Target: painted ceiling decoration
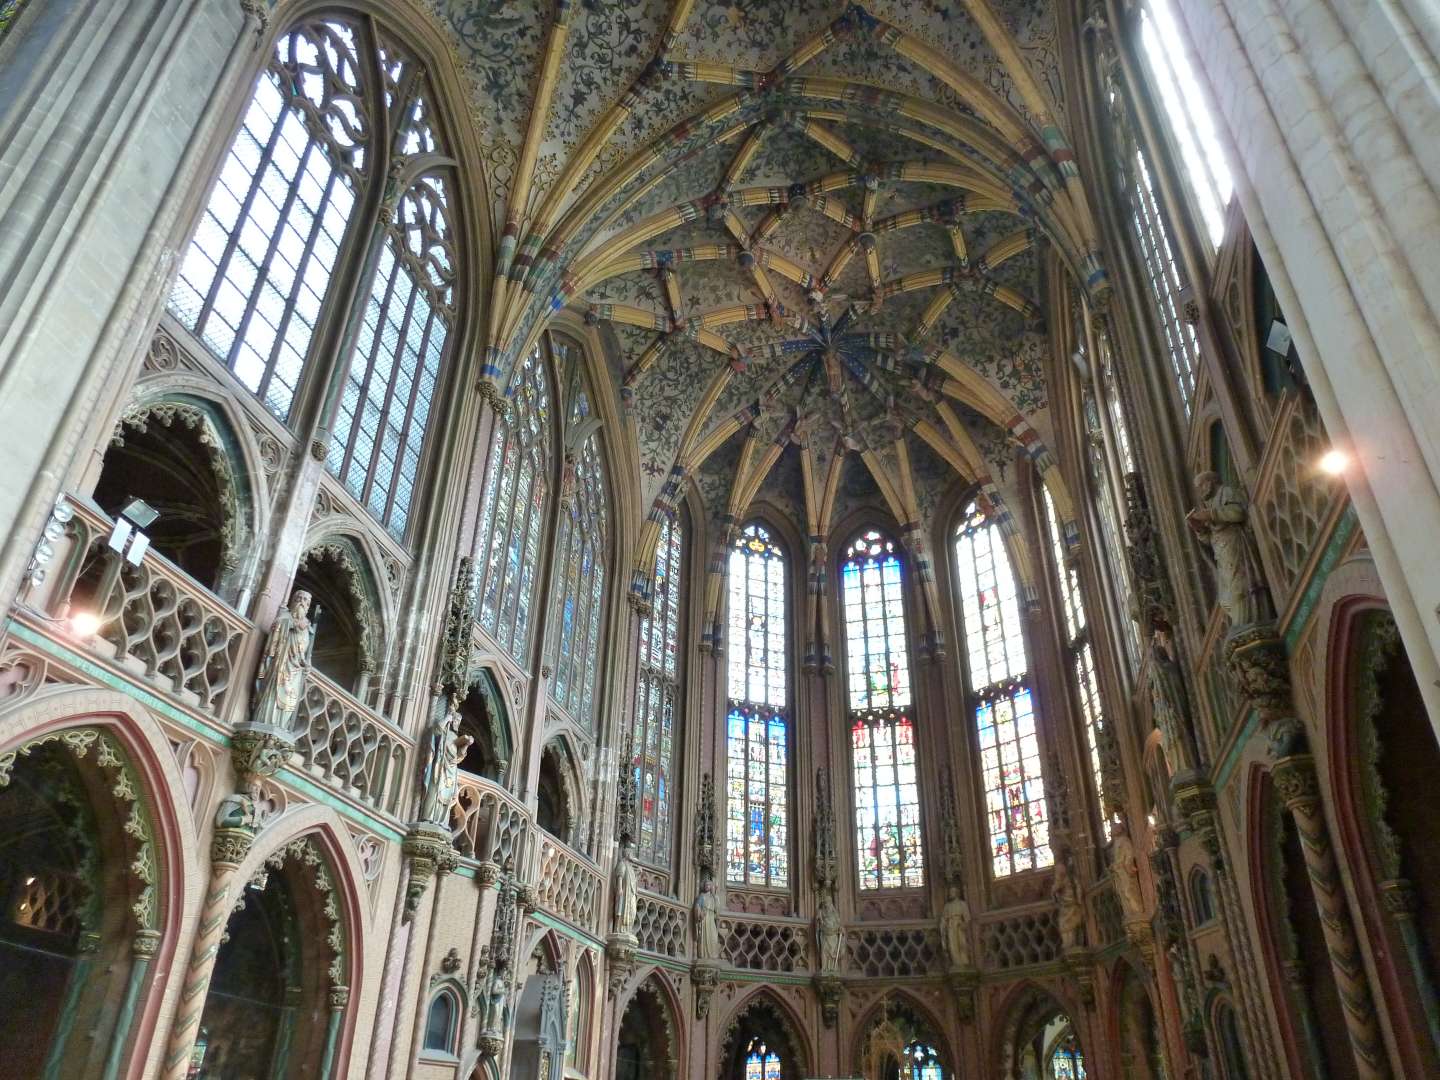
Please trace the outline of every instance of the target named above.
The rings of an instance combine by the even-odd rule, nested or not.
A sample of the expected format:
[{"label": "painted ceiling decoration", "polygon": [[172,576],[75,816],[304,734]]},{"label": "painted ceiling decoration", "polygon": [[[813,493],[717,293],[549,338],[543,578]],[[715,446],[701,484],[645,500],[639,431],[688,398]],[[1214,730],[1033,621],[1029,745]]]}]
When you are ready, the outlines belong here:
[{"label": "painted ceiling decoration", "polygon": [[[720,453],[734,468],[705,511],[729,532],[798,455],[812,564],[807,656],[827,664],[829,634],[818,599],[827,537],[850,469],[865,469],[896,521],[925,592],[926,650],[942,650],[928,551],[936,460],[980,489],[1002,521],[1009,521],[995,475],[1020,446],[1044,473],[1065,518],[1073,516],[1045,445],[1051,429],[1041,361],[1049,346],[1041,304],[1041,250],[1050,250],[1097,307],[1109,289],[1066,129],[1050,0],[888,0],[861,6],[798,0],[603,0],[530,6],[478,0],[430,0],[452,31],[473,86],[498,244],[483,373],[497,401],[515,364],[562,309],[580,314],[609,347],[618,390],[638,445],[644,501],[652,505],[632,571],[631,599],[645,607],[659,528],[708,461]],[[719,575],[712,572],[705,597],[706,643],[718,636]]]}]

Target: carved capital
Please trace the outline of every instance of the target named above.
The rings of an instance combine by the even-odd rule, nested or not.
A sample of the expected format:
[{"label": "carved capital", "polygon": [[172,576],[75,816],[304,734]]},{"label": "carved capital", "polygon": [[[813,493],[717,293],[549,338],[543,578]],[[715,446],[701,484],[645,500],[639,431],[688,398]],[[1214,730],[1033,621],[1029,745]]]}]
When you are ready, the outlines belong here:
[{"label": "carved capital", "polygon": [[493,887],[500,879],[500,868],[498,864],[490,860],[486,860],[479,863],[476,869],[476,880],[481,888]]},{"label": "carved capital", "polygon": [[606,952],[608,971],[607,987],[608,997],[615,998],[635,968],[635,959],[638,942],[632,934],[610,934],[606,944]]},{"label": "carved capital", "polygon": [[504,394],[501,390],[493,381],[486,377],[482,377],[476,383],[476,391],[484,404],[493,410],[498,420],[503,420],[507,419],[508,407]]},{"label": "carved capital", "polygon": [[448,832],[436,826],[423,823],[413,826],[402,843],[402,852],[409,861],[409,877],[407,882],[403,919],[408,922],[417,913],[422,899],[431,879],[439,873],[450,872],[457,864],[457,857],[451,844]]},{"label": "carved capital", "polygon": [[324,440],[316,438],[312,440],[309,446],[309,451],[312,458],[320,462],[324,462],[328,456],[329,444]]},{"label": "carved capital", "polygon": [[1239,691],[1248,705],[1258,711],[1262,723],[1268,724],[1293,712],[1288,661],[1283,642],[1278,637],[1273,623],[1243,627],[1226,638],[1225,649],[1227,664]]},{"label": "carved capital", "polygon": [[840,977],[832,974],[821,974],[814,977],[814,983],[821,1005],[823,1021],[826,1027],[834,1027],[838,1021],[839,1009],[845,990],[844,982]]},{"label": "carved capital", "polygon": [[491,1059],[497,1059],[504,1049],[504,1039],[502,1035],[484,1034],[479,1037],[478,1046],[482,1054]]},{"label": "carved capital", "polygon": [[1286,807],[1292,811],[1311,812],[1320,798],[1319,780],[1312,755],[1306,754],[1297,754],[1276,760],[1272,768],[1272,774],[1277,791]]},{"label": "carved capital", "polygon": [[294,741],[288,734],[269,727],[242,724],[235,732],[230,743],[232,763],[242,788],[254,780],[271,777],[283,766],[294,746]]},{"label": "carved capital", "polygon": [[250,851],[255,835],[254,831],[248,828],[217,828],[212,839],[211,849],[212,861],[216,869],[227,869],[233,872],[244,860]]},{"label": "carved capital", "polygon": [[691,972],[692,982],[695,992],[695,1019],[702,1021],[707,1018],[712,998],[719,981],[719,969],[717,963],[700,961],[694,965]]},{"label": "carved capital", "polygon": [[1382,899],[1387,911],[1397,918],[1412,918],[1418,907],[1417,893],[1413,884],[1405,879],[1392,879],[1383,881],[1379,885]]},{"label": "carved capital", "polygon": [[328,999],[331,1009],[337,1011],[343,1010],[348,1004],[350,992],[348,986],[338,985],[330,988],[328,992]]},{"label": "carved capital", "polygon": [[160,932],[152,929],[142,929],[137,931],[132,944],[132,954],[138,960],[149,960],[153,958],[158,950],[161,938]]},{"label": "carved capital", "polygon": [[980,982],[980,974],[977,969],[951,971],[946,976],[946,982],[951,991],[959,1020],[963,1024],[971,1024],[975,1017],[976,991]]}]

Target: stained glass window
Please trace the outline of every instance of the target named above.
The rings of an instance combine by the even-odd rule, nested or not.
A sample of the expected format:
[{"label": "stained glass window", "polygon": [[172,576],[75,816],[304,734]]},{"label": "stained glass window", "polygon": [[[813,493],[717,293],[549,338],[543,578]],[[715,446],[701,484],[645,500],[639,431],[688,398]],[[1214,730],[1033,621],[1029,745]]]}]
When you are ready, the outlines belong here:
[{"label": "stained glass window", "polygon": [[847,683],[855,793],[857,863],[861,890],[923,886],[924,882],[916,756],[901,569],[893,540],[871,529],[852,542],[841,565],[841,597],[846,627]]},{"label": "stained glass window", "polygon": [[337,19],[306,21],[281,37],[255,91],[182,263],[169,302],[170,311],[280,420],[288,420],[317,321],[368,165],[372,123],[366,112],[368,57],[362,59],[357,28]]},{"label": "stained glass window", "polygon": [[538,346],[517,368],[509,393],[508,419],[496,420],[490,446],[478,534],[489,538],[478,584],[479,621],[483,629],[519,663],[526,664],[532,626],[531,609],[547,509],[553,445],[551,398],[542,346]]},{"label": "stained glass window", "polygon": [[727,882],[744,885],[788,887],[788,635],[785,555],[762,525],[753,522],[742,530],[730,552],[728,571],[728,683],[726,823]]},{"label": "stained glass window", "polygon": [[552,637],[553,680],[550,695],[580,725],[588,730],[593,723],[607,557],[607,492],[597,436],[591,433],[565,467],[573,470],[573,481],[561,517],[559,541],[556,551],[557,592]]},{"label": "stained glass window", "polygon": [[1156,303],[1176,385],[1184,412],[1188,418],[1193,402],[1196,372],[1199,365],[1199,344],[1195,326],[1184,317],[1181,296],[1184,284],[1154,187],[1145,153],[1138,146],[1134,151],[1134,177],[1131,190],[1132,222],[1140,248],[1150,289]]},{"label": "stained glass window", "polygon": [[748,1043],[745,1059],[745,1080],[782,1080],[782,1063],[779,1054],[768,1048],[763,1039],[757,1036]]},{"label": "stained glass window", "polygon": [[1053,557],[1059,579],[1064,610],[1064,633],[1071,671],[1079,702],[1092,776],[1101,807],[1102,829],[1107,842],[1110,837],[1111,825],[1105,809],[1107,804],[1100,747],[1100,740],[1106,720],[1095,671],[1094,657],[1077,569],[1064,541],[1058,516],[1049,489],[1042,488],[1046,522]]},{"label": "stained glass window", "polygon": [[1218,248],[1224,237],[1226,208],[1233,192],[1233,180],[1219,142],[1214,122],[1172,11],[1172,0],[1147,0],[1140,8],[1140,41],[1178,150],[1178,159],[1213,246]]},{"label": "stained glass window", "polygon": [[638,806],[639,835],[636,856],[657,866],[669,866],[671,848],[671,788],[680,649],[680,593],[683,570],[682,527],[674,518],[664,521],[657,547],[652,610],[640,623],[639,660],[633,758]]},{"label": "stained glass window", "polygon": [[1073,1030],[1067,1032],[1056,1044],[1051,1056],[1050,1068],[1054,1080],[1085,1080],[1085,1073],[1083,1057]]},{"label": "stained glass window", "polygon": [[934,1048],[921,1042],[914,1042],[907,1047],[906,1051],[909,1074],[906,1080],[944,1080],[943,1071],[939,1057]]},{"label": "stained glass window", "polygon": [[328,465],[354,497],[401,539],[404,535],[445,346],[454,317],[454,260],[448,214],[449,197],[445,177],[437,175],[421,178],[401,198],[374,277],[336,415]]},{"label": "stained glass window", "polygon": [[970,692],[975,704],[975,719],[985,795],[992,870],[997,877],[1053,864],[1043,774],[1015,579],[998,524],[978,502],[971,503],[955,533],[954,548]]}]

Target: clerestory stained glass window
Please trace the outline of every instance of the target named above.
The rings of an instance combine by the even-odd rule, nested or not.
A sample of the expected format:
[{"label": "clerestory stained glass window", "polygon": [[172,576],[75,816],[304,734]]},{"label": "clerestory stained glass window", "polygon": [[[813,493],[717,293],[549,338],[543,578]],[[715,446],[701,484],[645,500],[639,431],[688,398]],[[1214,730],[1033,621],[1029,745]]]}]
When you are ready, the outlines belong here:
[{"label": "clerestory stained glass window", "polygon": [[728,567],[728,690],[726,802],[726,876],[732,884],[788,887],[788,605],[785,554],[762,525],[752,522],[742,530],[731,549]]},{"label": "clerestory stained glass window", "polygon": [[[557,586],[552,652],[554,675],[550,695],[587,731],[593,726],[607,557],[607,491],[597,435],[591,433],[566,467],[573,470],[573,481],[561,517],[559,540],[556,550]],[[588,402],[582,412],[572,407],[571,425],[588,414]]]},{"label": "clerestory stained glass window", "polygon": [[1064,609],[1064,634],[1071,672],[1079,702],[1089,761],[1096,793],[1101,809],[1102,828],[1106,841],[1110,839],[1111,825],[1106,809],[1108,793],[1104,790],[1104,772],[1099,744],[1107,723],[1095,671],[1094,656],[1077,569],[1064,538],[1049,488],[1042,488],[1045,516]]},{"label": "clerestory stained glass window", "polygon": [[917,1041],[910,1044],[906,1050],[908,1070],[909,1074],[906,1080],[944,1080],[943,1069],[938,1055],[933,1047]]},{"label": "clerestory stained glass window", "polygon": [[782,1080],[782,1062],[780,1056],[766,1045],[763,1039],[757,1036],[751,1040],[747,1047],[744,1080]]},{"label": "clerestory stained glass window", "polygon": [[671,857],[671,821],[672,773],[677,702],[679,698],[680,596],[683,567],[683,535],[680,523],[672,517],[663,523],[657,548],[651,613],[641,621],[633,761],[638,802],[637,858],[667,868]]},{"label": "clerestory stained glass window", "polygon": [[993,872],[998,877],[1053,864],[1044,782],[1016,582],[1000,529],[986,507],[977,502],[970,503],[954,536],[954,553],[964,636],[969,690],[974,703]]},{"label": "clerestory stained glass window", "polygon": [[280,38],[255,91],[182,263],[169,302],[170,311],[281,421],[288,419],[319,315],[371,157],[372,121],[367,112],[369,57],[362,57],[360,35],[352,24],[333,18],[305,21]]},{"label": "clerestory stained glass window", "polygon": [[876,530],[868,530],[851,542],[840,568],[842,603],[846,627],[847,683],[855,799],[857,862],[861,890],[916,887],[924,885],[923,848],[921,838],[916,755],[901,566],[893,541]]},{"label": "clerestory stained glass window", "polygon": [[477,590],[479,622],[485,631],[519,663],[526,664],[533,623],[531,609],[547,509],[554,437],[550,387],[541,345],[519,364],[509,391],[508,419],[496,419],[490,447],[477,536],[489,538]]}]

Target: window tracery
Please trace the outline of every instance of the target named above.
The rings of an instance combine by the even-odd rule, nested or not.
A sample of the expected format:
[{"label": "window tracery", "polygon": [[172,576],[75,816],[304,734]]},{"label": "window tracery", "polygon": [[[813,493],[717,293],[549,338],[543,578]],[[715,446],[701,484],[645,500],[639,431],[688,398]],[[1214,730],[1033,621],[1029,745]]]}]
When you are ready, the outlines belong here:
[{"label": "window tracery", "polygon": [[977,500],[968,506],[953,538],[969,690],[973,704],[982,771],[993,873],[998,877],[1053,865],[1045,789],[1015,578],[999,526]]},{"label": "window tracery", "polygon": [[924,870],[913,717],[901,567],[893,541],[872,528],[853,540],[841,565],[841,594],[846,630],[848,704],[854,769],[857,863],[861,890],[923,886]]},{"label": "window tracery", "polygon": [[360,35],[352,24],[335,18],[303,22],[278,40],[270,63],[259,79],[244,121],[231,146],[180,269],[169,302],[170,310],[280,420],[287,421],[356,199],[367,177],[373,124],[366,108],[368,65],[362,61]]},{"label": "window tracery", "polygon": [[[567,472],[573,468],[573,489],[564,494],[556,555],[557,581],[552,658],[554,674],[550,695],[583,729],[591,730],[594,719],[596,678],[599,664],[601,622],[608,556],[608,495],[597,434],[591,433],[566,465]],[[588,398],[582,392],[576,396],[570,422],[572,426],[589,414]]]},{"label": "window tracery", "polygon": [[728,567],[728,613],[727,689],[730,706],[727,721],[726,874],[730,883],[788,887],[788,607],[785,555],[762,525],[752,522],[741,531],[731,548]]},{"label": "window tracery", "polygon": [[922,1042],[917,1041],[910,1044],[906,1049],[909,1080],[944,1080],[944,1073],[938,1054],[934,1048]]},{"label": "window tracery", "polygon": [[1094,787],[1100,805],[1102,833],[1108,842],[1111,832],[1107,796],[1114,794],[1105,792],[1105,769],[1102,761],[1101,744],[1107,722],[1096,675],[1094,655],[1077,568],[1067,549],[1052,497],[1048,489],[1042,488],[1042,498],[1052,554],[1059,582],[1064,614],[1063,629],[1071,676],[1076,689]]},{"label": "window tracery", "polygon": [[680,596],[683,571],[683,531],[680,522],[671,517],[663,523],[657,547],[652,610],[640,623],[639,672],[636,695],[633,762],[635,773],[639,833],[636,854],[639,859],[668,868],[671,854],[671,818],[672,772],[676,714],[679,696]]},{"label": "window tracery", "polygon": [[756,1035],[750,1042],[746,1050],[744,1080],[782,1080],[782,1061],[779,1054],[770,1049],[762,1037]]}]

